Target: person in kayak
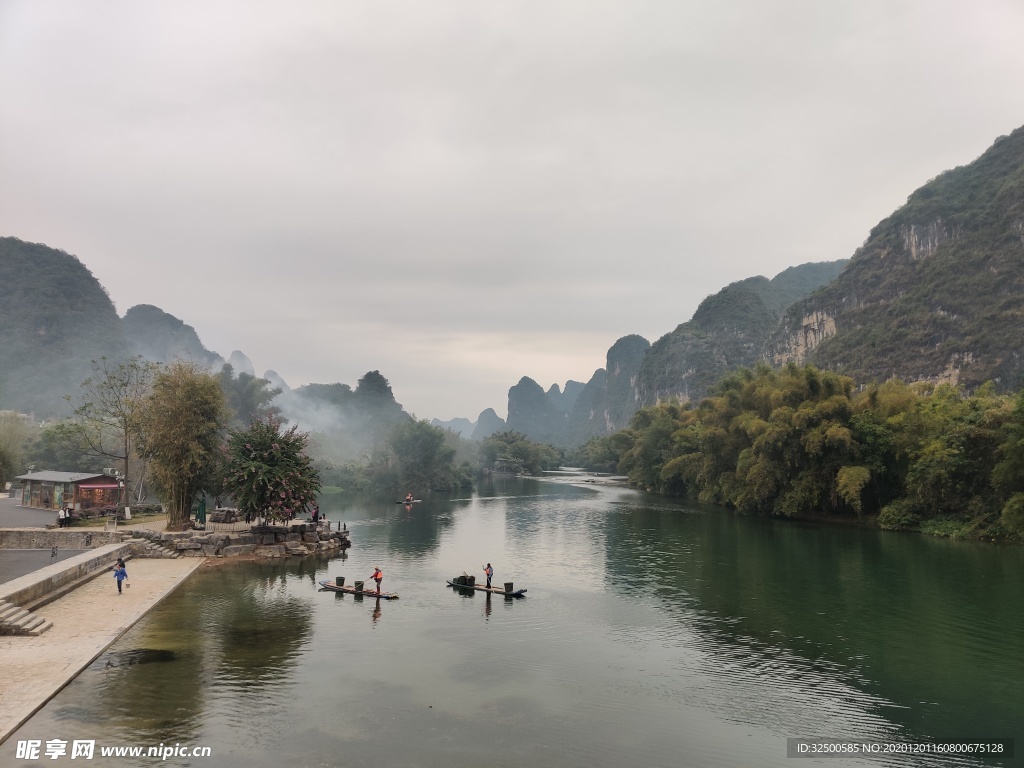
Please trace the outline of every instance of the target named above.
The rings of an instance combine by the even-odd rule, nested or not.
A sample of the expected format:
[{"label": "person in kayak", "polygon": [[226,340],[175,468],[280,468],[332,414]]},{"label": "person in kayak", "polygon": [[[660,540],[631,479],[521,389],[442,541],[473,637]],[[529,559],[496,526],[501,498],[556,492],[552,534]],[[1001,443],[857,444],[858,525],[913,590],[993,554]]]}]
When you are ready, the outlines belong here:
[{"label": "person in kayak", "polygon": [[413,494],[411,492],[406,495],[405,499],[405,503],[412,503],[414,500]]}]

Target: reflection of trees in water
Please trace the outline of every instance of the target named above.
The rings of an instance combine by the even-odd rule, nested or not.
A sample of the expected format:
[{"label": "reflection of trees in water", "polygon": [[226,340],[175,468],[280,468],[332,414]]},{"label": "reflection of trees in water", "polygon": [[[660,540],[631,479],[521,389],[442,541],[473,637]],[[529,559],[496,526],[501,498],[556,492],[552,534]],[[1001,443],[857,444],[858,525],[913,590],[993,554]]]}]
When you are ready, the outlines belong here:
[{"label": "reflection of trees in water", "polygon": [[151,743],[195,742],[202,725],[202,716],[205,703],[205,685],[202,671],[204,647],[202,629],[192,601],[179,599],[157,606],[146,621],[135,629],[96,662],[92,669],[102,674],[96,701],[80,714],[97,713],[106,727],[114,726],[127,740]]},{"label": "reflection of trees in water", "polygon": [[452,512],[470,505],[470,500],[449,500],[432,498],[428,504],[396,505],[392,523],[387,528],[387,544],[391,550],[416,558],[424,557],[438,548],[442,534],[452,526],[453,521]]},{"label": "reflection of trees in water", "polygon": [[[714,507],[700,515],[655,508],[636,508],[626,515],[608,515],[607,567],[611,588],[626,595],[639,588],[662,598],[665,610],[706,639],[717,654],[740,660],[756,675],[777,666],[777,672],[827,674],[847,685],[907,707],[885,713],[915,732],[941,735],[954,732],[993,731],[993,720],[1008,731],[1012,723],[1007,688],[1014,688],[1012,699],[1024,698],[1024,666],[1018,651],[1024,644],[1021,595],[1018,587],[1024,553],[933,539],[839,526],[744,518]],[[791,662],[778,666],[779,653],[791,655]],[[922,707],[921,702],[940,702],[943,706]]]},{"label": "reflection of trees in water", "polygon": [[312,633],[311,602],[289,595],[286,583],[289,574],[311,566],[310,562],[300,561],[294,564],[241,566],[223,569],[223,578],[218,586],[232,597],[221,604],[221,609],[205,629],[218,650],[217,678],[219,684],[232,684],[256,688],[287,676],[289,667],[299,662],[298,653]]},{"label": "reflection of trees in water", "polygon": [[563,483],[548,482],[525,478],[510,478],[496,481],[496,496],[507,497],[507,501],[493,501],[488,504],[506,504],[505,528],[511,539],[517,541],[520,546],[528,546],[529,540],[559,528],[567,526],[578,531],[589,529],[603,541],[604,515],[592,515],[596,509],[604,507],[606,502],[595,495],[594,490]]},{"label": "reflection of trees in water", "polygon": [[447,517],[439,518],[432,514],[418,513],[417,509],[408,512],[409,517],[396,523],[390,527],[388,534],[388,545],[393,549],[417,557],[425,556],[437,548],[441,533],[451,526],[451,519]]},{"label": "reflection of trees in water", "polygon": [[370,521],[384,525],[362,525],[353,537],[354,547],[383,544],[397,553],[417,558],[426,556],[439,546],[441,536],[452,524],[452,513],[469,506],[473,501],[462,494],[452,495],[432,494],[420,503],[408,505],[399,503],[393,494],[340,494],[334,497],[324,497],[320,506],[333,522]]}]

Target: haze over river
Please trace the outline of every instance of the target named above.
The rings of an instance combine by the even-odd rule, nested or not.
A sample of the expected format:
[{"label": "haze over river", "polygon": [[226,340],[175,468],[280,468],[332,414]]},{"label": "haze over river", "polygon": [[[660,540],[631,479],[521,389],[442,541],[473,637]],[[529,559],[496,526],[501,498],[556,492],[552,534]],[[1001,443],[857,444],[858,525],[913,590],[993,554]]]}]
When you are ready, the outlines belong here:
[{"label": "haze over river", "polygon": [[[388,498],[325,497],[321,508],[352,531],[353,546],[344,558],[241,564],[201,570],[124,636],[0,748],[0,763],[8,766],[18,739],[96,739],[97,746],[177,744],[212,747],[213,758],[108,758],[110,765],[276,766],[617,767],[623,766],[1000,765],[1024,762],[921,755],[866,759],[787,759],[787,737],[828,737],[860,741],[1012,738],[1024,749],[1024,550],[845,527],[743,518],[724,510],[610,487],[572,484],[563,480],[498,479],[465,498],[430,497],[410,510]],[[495,567],[495,581],[529,589],[523,599],[457,594],[444,581],[465,571],[478,575],[488,560]],[[383,589],[402,596],[389,602],[318,591],[320,579],[367,580],[375,565],[384,569]]]}]

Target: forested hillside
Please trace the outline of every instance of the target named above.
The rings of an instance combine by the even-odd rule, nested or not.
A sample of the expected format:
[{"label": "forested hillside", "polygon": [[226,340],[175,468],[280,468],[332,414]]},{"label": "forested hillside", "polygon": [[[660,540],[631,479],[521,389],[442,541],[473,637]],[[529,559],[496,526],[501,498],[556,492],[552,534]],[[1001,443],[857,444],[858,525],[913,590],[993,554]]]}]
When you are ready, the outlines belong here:
[{"label": "forested hillside", "polygon": [[875,520],[882,528],[916,530],[942,535],[1019,541],[1024,539],[1024,392],[1016,397],[996,394],[994,386],[983,386],[971,395],[949,385],[909,384],[894,380],[860,389],[850,377],[791,362],[778,371],[763,364],[730,373],[700,403],[664,403],[637,411],[628,429],[587,443],[576,459],[589,468],[626,473],[638,487],[673,495],[688,496],[753,514],[787,517]]},{"label": "forested hillside", "polygon": [[1024,367],[1019,341],[1024,330],[1024,127],[999,140],[974,163],[943,173],[910,195],[906,204],[871,230],[869,238],[837,281],[791,307],[770,346],[770,362],[778,365],[790,360],[841,371],[863,383],[896,377],[909,381],[942,381],[975,387],[991,379],[1002,391],[1019,389]]},{"label": "forested hillside", "polygon": [[153,305],[136,305],[127,311],[122,321],[130,354],[138,355],[155,362],[169,362],[177,357],[192,360],[211,368],[217,368],[225,362],[221,356],[204,348],[194,328],[176,317]]},{"label": "forested hillside", "polygon": [[34,413],[37,418],[54,417],[70,410],[63,397],[77,391],[82,381],[92,373],[91,361],[104,356],[119,360],[127,351],[120,319],[107,293],[90,271],[74,256],[44,245],[25,242],[13,237],[1,237],[0,242],[0,379],[0,408]]},{"label": "forested hillside", "polygon": [[669,399],[698,400],[706,395],[717,381],[731,371],[753,364],[763,356],[765,345],[786,309],[795,301],[836,279],[848,263],[847,259],[832,262],[810,263],[787,269],[770,280],[761,275],[731,284],[701,303],[691,319],[655,342],[644,359],[636,386],[638,406],[645,406]]}]

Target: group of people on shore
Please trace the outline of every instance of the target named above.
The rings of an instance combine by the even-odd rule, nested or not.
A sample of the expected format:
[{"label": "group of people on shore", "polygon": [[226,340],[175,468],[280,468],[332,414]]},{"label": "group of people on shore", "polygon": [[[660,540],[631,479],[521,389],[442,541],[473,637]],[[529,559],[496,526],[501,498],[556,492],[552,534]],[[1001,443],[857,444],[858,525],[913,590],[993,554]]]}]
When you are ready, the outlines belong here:
[{"label": "group of people on shore", "polygon": [[57,521],[58,527],[63,528],[69,527],[74,517],[72,508],[67,506],[63,506],[58,510],[57,517]]}]

